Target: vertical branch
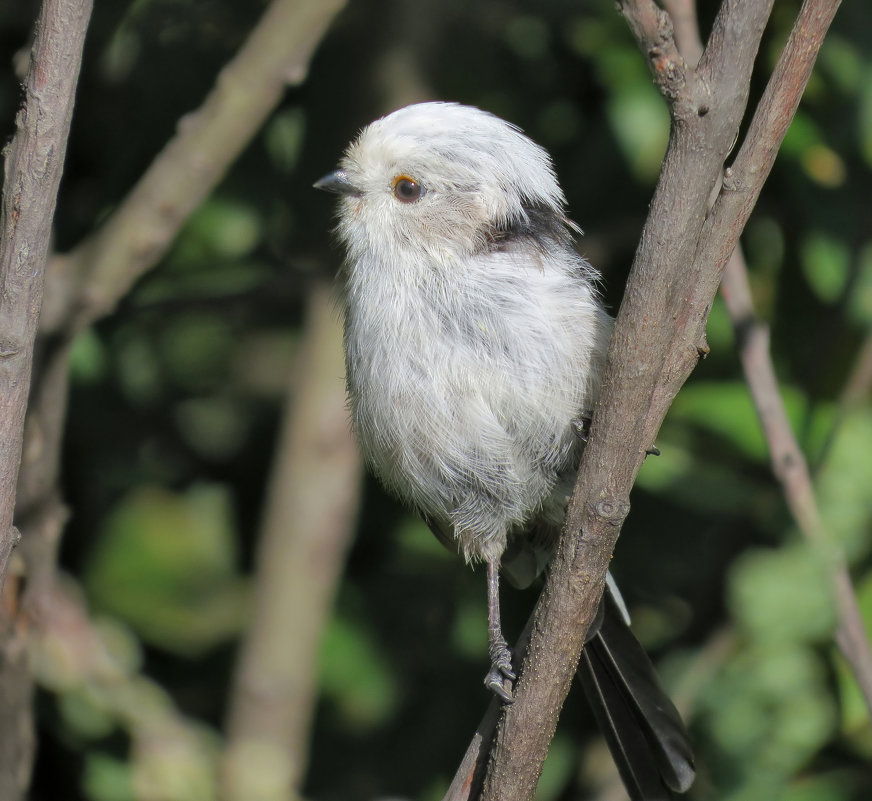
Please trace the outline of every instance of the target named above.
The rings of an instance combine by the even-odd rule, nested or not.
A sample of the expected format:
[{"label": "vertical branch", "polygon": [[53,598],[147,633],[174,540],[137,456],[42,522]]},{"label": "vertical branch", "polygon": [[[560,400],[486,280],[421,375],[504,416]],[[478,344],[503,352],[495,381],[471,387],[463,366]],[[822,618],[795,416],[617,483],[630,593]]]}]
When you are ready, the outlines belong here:
[{"label": "vertical branch", "polygon": [[25,80],[25,102],[17,117],[17,130],[5,156],[0,247],[0,586],[5,575],[9,556],[16,540],[12,523],[32,365],[33,347],[40,315],[52,222],[63,167],[85,37],[92,7],[92,0],[45,0],[38,20],[30,67]]},{"label": "vertical branch", "polygon": [[230,708],[223,781],[226,801],[246,801],[256,796],[266,801],[283,801],[296,796],[305,771],[310,724],[317,694],[317,658],[321,637],[354,528],[358,503],[360,464],[349,426],[345,392],[341,327],[327,286],[319,285],[312,291],[303,347],[276,453],[256,558],[256,597],[250,625],[241,652]]},{"label": "vertical branch", "polygon": [[45,0],[40,11],[25,86],[24,103],[16,118],[16,134],[5,152],[3,195],[0,210],[0,414],[0,700],[0,799],[16,801],[26,795],[34,753],[34,737],[31,707],[33,688],[26,652],[26,626],[18,615],[18,580],[4,584],[12,551],[19,539],[13,520],[35,341],[41,309],[50,236],[69,133],[86,32],[92,8],[92,0]]}]

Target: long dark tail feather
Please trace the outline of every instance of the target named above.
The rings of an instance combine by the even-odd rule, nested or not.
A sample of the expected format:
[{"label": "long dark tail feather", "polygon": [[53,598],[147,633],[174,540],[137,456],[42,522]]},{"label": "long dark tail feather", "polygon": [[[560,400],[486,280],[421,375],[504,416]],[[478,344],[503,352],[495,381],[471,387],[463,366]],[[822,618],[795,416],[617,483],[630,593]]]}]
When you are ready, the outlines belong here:
[{"label": "long dark tail feather", "polygon": [[688,790],[695,776],[693,757],[688,736],[679,714],[661,686],[649,658],[630,630],[608,588],[604,595],[594,634],[588,635],[579,666],[578,676],[632,801],[670,801],[674,793],[682,793]]}]

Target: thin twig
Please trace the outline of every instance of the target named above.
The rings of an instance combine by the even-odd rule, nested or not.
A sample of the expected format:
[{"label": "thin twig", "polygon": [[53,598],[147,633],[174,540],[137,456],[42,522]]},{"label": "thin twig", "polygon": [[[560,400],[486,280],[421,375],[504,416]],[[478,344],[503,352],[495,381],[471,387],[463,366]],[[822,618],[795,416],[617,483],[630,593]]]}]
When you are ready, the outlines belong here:
[{"label": "thin twig", "polygon": [[723,276],[722,291],[735,332],[744,372],[769,448],[773,471],[781,484],[789,509],[803,536],[818,549],[824,549],[831,576],[838,617],[835,641],[852,670],[871,712],[872,708],[872,655],[850,576],[842,554],[833,543],[824,528],[815,499],[813,485],[807,463],[791,428],[781,396],[770,354],[768,329],[755,314],[744,260],[739,248],[735,248]]}]

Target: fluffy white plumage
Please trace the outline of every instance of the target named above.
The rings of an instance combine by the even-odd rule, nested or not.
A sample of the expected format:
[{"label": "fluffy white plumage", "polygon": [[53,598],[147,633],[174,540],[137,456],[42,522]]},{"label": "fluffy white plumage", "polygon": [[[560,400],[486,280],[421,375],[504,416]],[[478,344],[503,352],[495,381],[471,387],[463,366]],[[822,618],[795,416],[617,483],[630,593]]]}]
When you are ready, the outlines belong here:
[{"label": "fluffy white plumage", "polygon": [[[612,325],[595,292],[596,273],[573,249],[574,226],[564,214],[565,201],[547,153],[512,125],[478,109],[444,103],[427,103],[403,108],[368,126],[348,148],[340,169],[315,184],[342,195],[339,232],[347,250],[345,339],[348,389],[354,428],[366,460],[385,485],[421,511],[438,537],[470,559],[487,562],[490,669],[484,684],[508,703],[514,699],[509,685],[516,679],[511,653],[500,628],[499,570],[520,586],[529,583],[547,562],[561,523],[582,447],[574,423],[593,408]],[[631,634],[619,594],[611,581],[582,654],[578,673],[632,799],[666,798],[688,789],[694,777],[692,748],[678,713],[660,687],[650,661]]]},{"label": "fluffy white plumage", "polygon": [[[581,447],[572,422],[593,407],[612,323],[594,291],[595,272],[572,248],[573,225],[564,214],[565,201],[547,153],[514,126],[479,109],[448,103],[425,103],[401,109],[369,125],[348,148],[337,176],[342,196],[339,231],[347,250],[345,345],[352,421],[366,461],[386,486],[417,508],[443,537],[453,536],[466,558],[498,562],[511,537],[559,528]],[[411,178],[421,195],[411,202],[397,195],[396,183]]]}]

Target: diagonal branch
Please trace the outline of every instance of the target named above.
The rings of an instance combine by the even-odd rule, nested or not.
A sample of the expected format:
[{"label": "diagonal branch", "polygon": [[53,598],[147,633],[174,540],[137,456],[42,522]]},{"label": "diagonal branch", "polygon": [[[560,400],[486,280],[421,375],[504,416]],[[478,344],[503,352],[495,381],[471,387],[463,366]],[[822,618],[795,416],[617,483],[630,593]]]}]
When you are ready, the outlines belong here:
[{"label": "diagonal branch", "polygon": [[668,13],[656,5],[653,0],[620,0],[618,7],[646,58],[655,84],[672,107],[690,99],[685,94],[688,77],[688,68],[676,44],[672,19]]},{"label": "diagonal branch", "polygon": [[36,506],[54,491],[59,469],[60,441],[65,413],[67,351],[63,341],[114,309],[130,287],[160,260],[187,219],[222,177],[279,102],[286,85],[304,81],[311,57],[331,21],[344,5],[346,0],[274,0],[233,59],[223,68],[204,104],[181,120],[177,133],[158,155],[129,194],[101,227],[67,254],[55,255],[49,260],[47,285],[39,335],[56,346],[43,356],[43,370],[32,397],[28,428],[36,433],[25,449],[18,490],[19,510]]},{"label": "diagonal branch", "polygon": [[848,569],[841,552],[834,546],[823,525],[815,499],[813,484],[807,463],[791,428],[781,396],[770,354],[768,329],[757,317],[754,311],[745,263],[739,247],[735,249],[724,272],[722,291],[734,329],[744,372],[769,448],[773,471],[781,484],[789,510],[803,536],[816,547],[825,549],[838,616],[835,640],[857,681],[868,707],[872,710],[872,655]]},{"label": "diagonal branch", "polygon": [[[584,635],[597,607],[611,554],[629,507],[629,493],[643,459],[674,396],[705,349],[705,324],[723,269],[762,187],[809,75],[824,34],[838,6],[837,0],[808,0],[799,15],[734,166],[735,185],[720,194],[712,213],[706,218],[709,194],[716,184],[745,109],[752,67],[772,1],[724,0],[696,72],[686,72],[686,86],[677,102],[668,96],[674,119],[670,143],[616,324],[603,385],[560,546],[536,609],[533,633],[513,705],[506,712],[497,736],[483,798],[505,801],[528,799],[533,795],[547,748],[579,657]],[[621,7],[632,14],[641,4],[627,1]],[[651,42],[642,41],[643,52],[651,52]]]},{"label": "diagonal branch", "polygon": [[[768,330],[755,313],[748,283],[747,268],[740,247],[735,247],[725,269],[721,289],[734,330],[745,375],[770,452],[774,474],[781,483],[789,509],[802,534],[808,541],[817,545],[830,542],[819,515],[808,465],[792,431],[778,386],[769,346]],[[857,681],[868,707],[872,710],[872,653],[847,567],[841,554],[830,553],[831,580],[839,619],[835,640]],[[666,0],[665,6],[676,21],[676,32],[680,50],[690,63],[695,63],[702,51],[693,0]],[[872,353],[872,348],[866,343],[858,360],[858,371],[844,391],[847,398],[855,395],[854,380],[861,388],[864,383],[863,372],[872,361],[865,353]],[[804,69],[808,69],[808,55],[804,61]]]},{"label": "diagonal branch", "polygon": [[54,302],[60,309],[42,325],[44,334],[63,327],[74,333],[112,310],[133,284],[164,255],[186,219],[212,190],[280,101],[286,86],[303,83],[312,55],[328,26],[347,0],[273,0],[241,49],[218,75],[213,89],[201,107],[180,120],[177,132],[102,228],[53,265],[60,285],[69,287],[72,295]]}]

